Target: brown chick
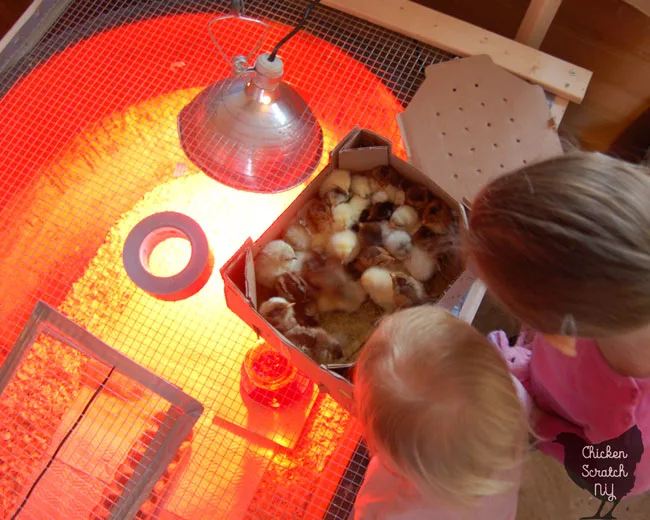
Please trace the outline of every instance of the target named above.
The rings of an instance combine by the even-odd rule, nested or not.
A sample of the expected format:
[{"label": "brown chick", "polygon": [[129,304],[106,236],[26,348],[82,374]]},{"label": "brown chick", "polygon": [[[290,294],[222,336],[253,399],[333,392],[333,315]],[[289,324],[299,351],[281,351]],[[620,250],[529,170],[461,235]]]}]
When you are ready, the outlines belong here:
[{"label": "brown chick", "polygon": [[285,298],[287,301],[299,303],[314,299],[316,295],[314,289],[300,274],[294,273],[285,273],[277,278],[275,286],[279,296]]},{"label": "brown chick", "polygon": [[389,220],[392,214],[395,209],[395,205],[391,202],[387,201],[388,202],[381,202],[373,204],[365,211],[361,214],[360,221],[363,222],[377,222],[382,221]]},{"label": "brown chick", "polygon": [[298,322],[303,325],[313,326],[319,324],[319,314],[315,299],[317,295],[315,289],[300,275],[296,273],[286,273],[277,278],[276,284],[276,289],[280,297],[284,298],[290,302],[295,303],[294,309]]},{"label": "brown chick", "polygon": [[419,211],[423,210],[429,203],[431,199],[431,195],[429,189],[423,185],[419,184],[412,184],[405,190],[406,204],[413,207]]},{"label": "brown chick", "polygon": [[425,208],[422,215],[422,224],[437,234],[444,234],[448,232],[453,220],[451,211],[447,205],[440,199],[436,198],[431,201]]},{"label": "brown chick", "polygon": [[314,199],[307,204],[305,208],[305,219],[312,233],[326,233],[332,230],[333,219],[330,207],[326,202],[318,199]]},{"label": "brown chick", "polygon": [[400,189],[403,182],[402,178],[399,174],[395,169],[388,165],[385,165],[374,168],[371,172],[371,177],[376,180],[378,185],[382,187],[389,185],[392,185]]},{"label": "brown chick", "polygon": [[261,304],[259,310],[261,315],[274,327],[279,331],[283,333],[294,328],[298,325],[294,309],[294,304],[281,297],[273,297]]},{"label": "brown chick", "polygon": [[436,254],[440,249],[442,239],[442,235],[436,234],[432,230],[425,226],[421,226],[412,237],[414,245],[431,254]]},{"label": "brown chick", "polygon": [[383,234],[382,225],[378,222],[365,222],[359,224],[356,228],[360,243],[364,246],[382,246],[383,242]]},{"label": "brown chick", "polygon": [[342,286],[351,279],[338,259],[333,258],[329,258],[322,254],[315,254],[304,264],[304,276],[308,283],[318,289],[324,289]]},{"label": "brown chick", "polygon": [[357,272],[362,273],[367,269],[374,266],[380,266],[385,267],[390,266],[396,263],[396,260],[385,248],[377,246],[370,246],[361,250],[354,263],[353,266]]},{"label": "brown chick", "polygon": [[298,325],[285,333],[286,337],[297,346],[302,348],[306,351],[318,362],[322,364],[328,364],[343,357],[343,351],[340,343],[326,331],[319,327],[306,327]]},{"label": "brown chick", "polygon": [[395,307],[400,308],[410,307],[420,305],[426,302],[428,298],[425,288],[421,283],[411,276],[401,273],[391,273],[391,277],[393,282],[394,299]]}]

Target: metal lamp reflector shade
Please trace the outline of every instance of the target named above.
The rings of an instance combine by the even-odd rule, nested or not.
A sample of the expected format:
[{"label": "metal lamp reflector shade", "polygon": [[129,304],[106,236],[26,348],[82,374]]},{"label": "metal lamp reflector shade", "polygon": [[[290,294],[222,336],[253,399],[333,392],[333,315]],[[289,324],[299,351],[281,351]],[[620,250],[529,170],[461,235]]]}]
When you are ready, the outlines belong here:
[{"label": "metal lamp reflector shade", "polygon": [[282,81],[283,65],[279,57],[271,62],[266,54],[258,56],[253,73],[242,77],[227,78],[206,89],[180,112],[178,122],[181,144],[188,158],[208,175],[223,184],[241,190],[264,193],[285,191],[296,186],[308,178],[318,164],[322,154],[323,140],[322,129],[310,109],[295,90]]}]

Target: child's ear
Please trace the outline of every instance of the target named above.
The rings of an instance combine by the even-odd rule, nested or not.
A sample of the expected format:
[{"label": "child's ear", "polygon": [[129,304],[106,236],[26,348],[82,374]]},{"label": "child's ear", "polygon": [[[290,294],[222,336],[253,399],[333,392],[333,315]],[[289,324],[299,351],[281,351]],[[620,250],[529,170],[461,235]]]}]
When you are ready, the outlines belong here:
[{"label": "child's ear", "polygon": [[544,338],[548,343],[552,345],[563,354],[569,357],[577,357],[576,341],[576,337],[557,335],[553,335],[543,334]]}]

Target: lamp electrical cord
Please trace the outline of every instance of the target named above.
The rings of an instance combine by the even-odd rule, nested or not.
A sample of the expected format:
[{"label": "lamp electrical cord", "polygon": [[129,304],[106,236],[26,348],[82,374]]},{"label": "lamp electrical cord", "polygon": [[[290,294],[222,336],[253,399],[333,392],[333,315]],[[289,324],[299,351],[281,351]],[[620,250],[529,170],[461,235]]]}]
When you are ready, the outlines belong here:
[{"label": "lamp electrical cord", "polygon": [[289,33],[277,44],[268,57],[268,61],[273,62],[279,49],[300,30],[301,30],[309,16],[311,11],[316,4],[320,3],[320,0],[313,0],[306,8],[302,18],[296,27]]}]

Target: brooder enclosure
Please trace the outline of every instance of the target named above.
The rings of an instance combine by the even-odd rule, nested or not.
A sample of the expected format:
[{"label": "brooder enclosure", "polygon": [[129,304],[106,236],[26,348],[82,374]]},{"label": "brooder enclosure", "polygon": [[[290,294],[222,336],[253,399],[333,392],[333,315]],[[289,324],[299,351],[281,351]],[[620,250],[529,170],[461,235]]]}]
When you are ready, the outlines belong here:
[{"label": "brooder enclosure", "polygon": [[[232,163],[210,176],[197,166],[179,137],[178,115],[203,89],[233,75],[227,57],[249,54],[267,31],[258,52],[269,53],[300,21],[310,1],[246,1],[245,16],[263,21],[267,27],[234,17],[221,20],[211,39],[208,22],[231,11],[231,2],[220,1],[74,1],[42,3],[23,19],[23,25],[3,41],[0,113],[0,274],[0,380],[13,378],[0,395],[0,518],[119,518],[254,519],[347,518],[362,477],[366,456],[358,427],[349,412],[255,335],[252,329],[227,308],[219,269],[249,237],[258,238],[329,161],[329,153],[356,125],[392,139],[394,156],[407,159],[397,120],[424,79],[424,66],[476,53],[475,38],[492,38],[488,33],[465,32],[466,47],[449,41],[444,51],[414,34],[404,35],[405,21],[365,2],[324,2],[314,8],[302,28],[277,52],[284,65],[283,79],[302,99],[320,128],[320,139],[309,143],[309,154],[318,153],[297,185],[285,187],[281,170],[250,190],[235,182]],[[160,212],[180,212],[199,224],[210,245],[213,273],[192,296],[177,301],[155,297],[135,285],[124,268],[123,249],[127,237],[140,221]],[[585,72],[509,41],[519,64],[490,48],[494,61],[546,86],[558,122],[564,99],[579,101],[586,87]],[[190,242],[173,235],[149,251],[148,270],[157,277],[171,277],[183,269],[193,255]],[[17,356],[36,316],[45,309],[87,342],[105,345],[89,352],[60,333],[34,339],[26,356]],[[190,403],[200,403],[203,411],[157,464],[145,464],[182,415],[178,411]],[[119,356],[148,374],[149,387],[116,362]],[[568,88],[565,76],[577,78]]]}]

